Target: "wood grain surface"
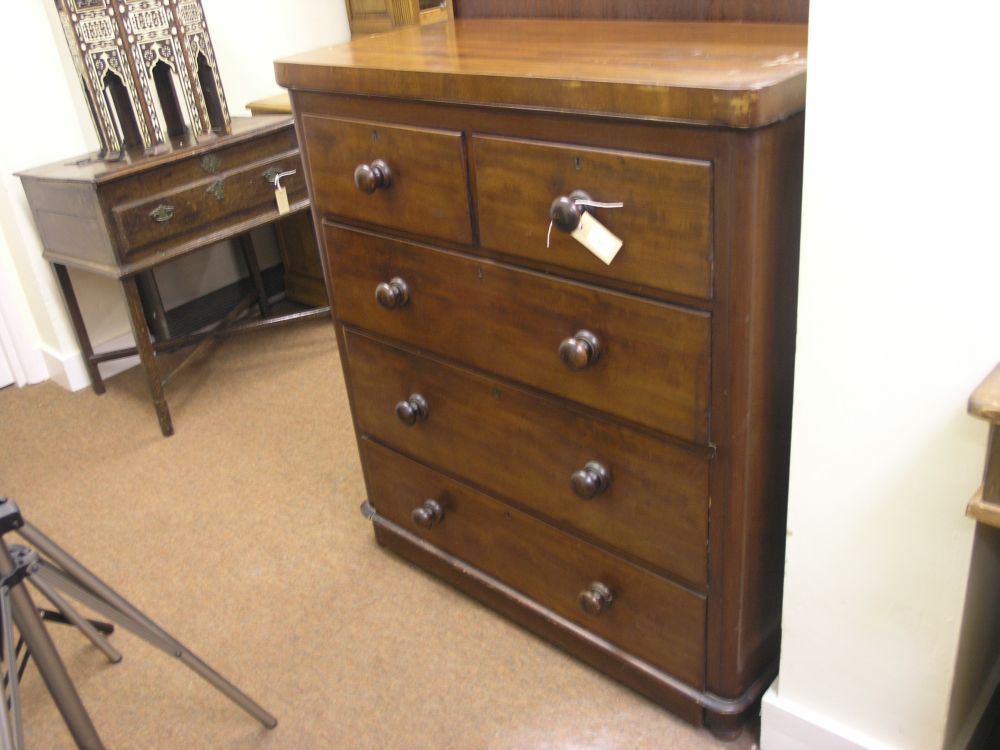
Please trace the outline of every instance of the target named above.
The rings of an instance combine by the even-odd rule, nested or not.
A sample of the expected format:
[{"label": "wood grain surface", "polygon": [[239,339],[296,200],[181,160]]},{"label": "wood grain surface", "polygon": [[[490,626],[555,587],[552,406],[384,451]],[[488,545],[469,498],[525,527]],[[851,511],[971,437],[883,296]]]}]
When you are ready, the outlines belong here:
[{"label": "wood grain surface", "polygon": [[[709,315],[538,274],[325,223],[323,231],[328,255],[331,294],[339,320],[498,374],[686,440],[704,444],[708,439],[709,342]],[[603,354],[594,366],[573,373],[561,362],[558,350],[561,341],[582,329],[590,329],[602,340]],[[399,309],[385,310],[374,301],[375,286],[399,276],[410,286],[410,301]]]},{"label": "wood grain surface", "polygon": [[[433,237],[466,243],[472,240],[465,151],[463,137],[459,132],[326,117],[307,116],[303,121],[304,140],[311,157],[310,166],[313,182],[313,199],[319,212]],[[370,194],[361,192],[355,184],[354,173],[358,166],[382,159],[390,167],[391,183]]]},{"label": "wood grain surface", "polygon": [[[557,613],[658,666],[696,688],[704,684],[704,598],[505,505],[484,494],[366,440],[361,442],[371,503],[379,513],[459,558],[475,560],[476,567],[521,591]],[[601,581],[614,592],[614,603],[598,617],[585,614],[577,603],[577,595],[594,581]],[[445,507],[444,521],[428,530],[411,522],[410,512],[429,498],[435,498]]]},{"label": "wood grain surface", "polygon": [[642,21],[535,20],[530,23],[507,19],[475,19],[402,29],[275,61],[277,81],[286,88],[480,104],[512,105],[527,108],[637,117],[753,128],[777,121],[803,109],[805,96],[806,26],[795,24],[683,23]]},{"label": "wood grain surface", "polygon": [[[481,246],[532,260],[538,260],[577,270],[696,297],[711,298],[711,165],[705,162],[524,140],[472,136],[471,147]],[[546,243],[550,203],[577,190],[584,190],[596,202],[623,202],[621,209],[591,208],[593,215],[625,243],[610,266],[604,263],[569,235],[553,228],[549,247]]]},{"label": "wood grain surface", "polygon": [[[708,459],[692,451],[666,443],[611,421],[577,412],[558,402],[459,368],[390,347],[358,333],[348,331],[346,353],[350,364],[352,394],[360,427],[367,434],[422,462],[444,468],[554,523],[701,587],[706,581]],[[571,490],[570,475],[593,459],[608,467],[612,478],[606,491],[586,501]],[[429,418],[411,427],[403,425],[395,416],[394,405],[414,392],[428,400]]]}]

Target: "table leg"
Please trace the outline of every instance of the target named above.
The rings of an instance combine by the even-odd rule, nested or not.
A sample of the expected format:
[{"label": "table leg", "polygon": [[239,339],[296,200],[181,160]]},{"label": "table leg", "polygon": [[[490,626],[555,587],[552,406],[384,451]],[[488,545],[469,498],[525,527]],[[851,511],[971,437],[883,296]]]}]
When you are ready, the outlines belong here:
[{"label": "table leg", "polygon": [[264,284],[252,239],[248,231],[240,236],[239,243],[244,259],[258,296],[258,305],[262,319],[270,317],[270,309]]},{"label": "table leg", "polygon": [[124,277],[121,281],[125,295],[137,348],[140,359],[146,372],[147,379],[162,433],[165,437],[172,435],[174,431],[165,396],[162,380],[156,358],[136,281],[134,277]]},{"label": "table leg", "polygon": [[91,383],[93,391],[99,395],[105,393],[105,386],[94,358],[94,353],[79,307],[68,271],[65,265],[57,263],[52,263],[64,298],[66,303]]}]

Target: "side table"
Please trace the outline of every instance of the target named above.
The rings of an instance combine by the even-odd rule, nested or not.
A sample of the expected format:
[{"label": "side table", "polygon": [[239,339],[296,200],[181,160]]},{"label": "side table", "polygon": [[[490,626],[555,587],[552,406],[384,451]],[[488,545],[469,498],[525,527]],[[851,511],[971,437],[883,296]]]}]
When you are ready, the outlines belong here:
[{"label": "side table", "polygon": [[[277,175],[288,196],[288,215],[306,211],[309,202],[293,121],[287,116],[233,118],[231,134],[198,139],[184,135],[158,154],[131,154],[118,161],[103,161],[86,156],[19,172],[43,246],[43,257],[53,264],[95,392],[100,395],[105,389],[97,364],[138,354],[144,368],[163,436],[170,436],[174,430],[164,391],[165,383],[190,357],[171,373],[162,373],[156,355],[199,344],[199,350],[218,337],[330,314],[328,306],[272,318],[249,231],[280,220],[275,184]],[[139,290],[139,283],[155,290],[152,269],[231,237],[238,239],[255,291],[229,312],[214,329],[188,336],[152,338]],[[67,270],[69,266],[118,279],[122,286],[137,346],[95,355]],[[235,322],[256,301],[262,319],[246,323]]]}]

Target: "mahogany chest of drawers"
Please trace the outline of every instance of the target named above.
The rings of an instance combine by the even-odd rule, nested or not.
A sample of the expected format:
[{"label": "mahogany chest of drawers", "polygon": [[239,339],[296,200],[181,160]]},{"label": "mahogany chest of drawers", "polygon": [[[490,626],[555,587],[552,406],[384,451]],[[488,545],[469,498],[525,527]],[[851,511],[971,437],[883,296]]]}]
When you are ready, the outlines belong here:
[{"label": "mahogany chest of drawers", "polygon": [[[651,22],[461,21],[387,34],[277,62],[278,81],[291,90],[368,491],[364,507],[380,542],[694,723],[724,734],[736,732],[777,668],[794,340],[805,69],[805,27]],[[623,241],[618,255],[606,265],[567,232],[586,210]],[[580,190],[595,203],[622,203],[622,208],[585,205]]]}]

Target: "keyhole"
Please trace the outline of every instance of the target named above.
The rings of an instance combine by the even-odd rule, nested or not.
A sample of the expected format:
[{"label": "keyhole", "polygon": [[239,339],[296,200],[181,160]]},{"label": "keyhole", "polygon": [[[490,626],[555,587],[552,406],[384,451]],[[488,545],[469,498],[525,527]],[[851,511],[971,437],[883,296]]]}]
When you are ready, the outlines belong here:
[{"label": "keyhole", "polygon": [[379,139],[379,133],[376,129],[372,131],[372,136],[373,142],[377,142]]},{"label": "keyhole", "polygon": [[575,167],[576,171],[582,171],[582,162],[581,157],[577,156],[576,158],[575,156]]},{"label": "keyhole", "polygon": [[479,280],[481,280],[484,278],[484,274],[483,270],[481,266],[477,265],[476,268],[476,275]]}]

